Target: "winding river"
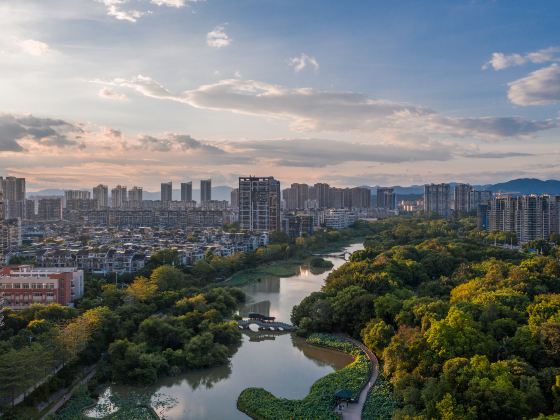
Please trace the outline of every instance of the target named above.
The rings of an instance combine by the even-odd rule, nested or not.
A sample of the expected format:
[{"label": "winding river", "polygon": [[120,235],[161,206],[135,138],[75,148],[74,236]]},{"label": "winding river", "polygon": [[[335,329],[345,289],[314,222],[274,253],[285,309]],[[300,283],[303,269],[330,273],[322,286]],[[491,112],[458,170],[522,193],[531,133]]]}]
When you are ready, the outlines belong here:
[{"label": "winding river", "polygon": [[[236,409],[236,400],[242,390],[248,387],[263,387],[277,396],[293,399],[299,399],[306,396],[310,387],[315,381],[329,373],[345,366],[351,361],[350,357],[341,353],[308,345],[304,340],[292,334],[275,335],[269,332],[265,332],[243,333],[242,344],[228,365],[194,371],[175,377],[161,379],[158,383],[146,391],[153,393],[158,392],[177,399],[177,404],[165,412],[165,417],[169,419],[248,419],[246,415]],[[320,289],[330,270],[319,274],[312,274],[306,267],[302,266],[298,275],[285,278],[270,278],[244,287],[247,297],[247,304],[240,309],[240,313],[256,312],[274,316],[280,321],[290,322],[290,314],[293,307],[309,294]],[[346,262],[340,257],[326,257],[334,264],[334,269]],[[353,244],[343,249],[350,253],[363,248],[362,244]],[[126,393],[132,388],[123,386],[115,386],[114,390],[119,393]]]}]

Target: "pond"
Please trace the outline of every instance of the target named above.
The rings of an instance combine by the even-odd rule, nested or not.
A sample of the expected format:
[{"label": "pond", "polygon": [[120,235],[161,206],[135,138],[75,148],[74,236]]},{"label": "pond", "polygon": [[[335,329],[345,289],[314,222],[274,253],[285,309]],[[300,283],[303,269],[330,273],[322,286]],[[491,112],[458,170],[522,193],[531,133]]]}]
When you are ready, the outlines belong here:
[{"label": "pond", "polygon": [[[308,345],[304,340],[292,334],[277,334],[270,332],[248,332],[243,334],[242,344],[228,365],[194,371],[174,377],[164,378],[154,385],[142,391],[153,393],[158,392],[176,399],[177,404],[165,412],[165,417],[171,419],[248,419],[246,415],[236,409],[236,400],[242,390],[248,387],[263,387],[277,396],[293,399],[301,399],[307,395],[312,384],[321,377],[347,365],[352,359],[345,354]],[[254,312],[276,317],[278,321],[290,322],[290,314],[293,307],[309,294],[320,289],[331,270],[318,274],[311,273],[307,267],[302,266],[298,275],[285,278],[268,278],[243,287],[247,295],[247,304],[239,310],[241,315]],[[113,386],[113,390],[120,394],[126,394],[134,388],[123,386]],[[343,264],[345,259],[337,257],[326,257],[333,263],[335,268]],[[363,248],[361,244],[354,244],[343,249],[350,253]]]}]

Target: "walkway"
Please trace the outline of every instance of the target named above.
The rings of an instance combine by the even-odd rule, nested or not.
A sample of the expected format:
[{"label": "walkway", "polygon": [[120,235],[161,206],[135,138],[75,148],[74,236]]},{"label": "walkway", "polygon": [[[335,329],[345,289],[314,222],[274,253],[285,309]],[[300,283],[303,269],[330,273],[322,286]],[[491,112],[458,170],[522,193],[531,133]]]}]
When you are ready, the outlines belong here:
[{"label": "walkway", "polygon": [[371,374],[369,379],[360,394],[357,402],[349,403],[347,408],[344,409],[342,413],[343,420],[361,420],[363,408],[370,390],[376,381],[379,373],[379,367],[378,360],[373,352],[372,352],[362,343],[347,336],[343,336],[349,341],[360,348],[365,353],[369,359],[371,364]]},{"label": "walkway", "polygon": [[79,385],[86,384],[95,374],[97,370],[97,363],[90,368],[89,373],[82,379],[77,383],[70,387],[68,391],[62,395],[58,401],[48,409],[48,411],[41,416],[41,420],[45,420],[47,418],[51,415],[55,414],[71,397],[74,391]]}]

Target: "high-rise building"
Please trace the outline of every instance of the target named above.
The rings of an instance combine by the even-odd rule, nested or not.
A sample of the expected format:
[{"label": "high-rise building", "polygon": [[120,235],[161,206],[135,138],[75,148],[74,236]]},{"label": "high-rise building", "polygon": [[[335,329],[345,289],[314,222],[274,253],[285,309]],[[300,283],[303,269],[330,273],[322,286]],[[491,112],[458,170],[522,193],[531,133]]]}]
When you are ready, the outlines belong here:
[{"label": "high-rise building", "polygon": [[[61,198],[43,198],[38,200],[38,212],[37,216],[38,220],[43,221],[58,221],[62,220],[63,216],[63,203]],[[78,201],[73,199],[72,201]]]},{"label": "high-rise building", "polygon": [[143,199],[143,188],[141,187],[134,186],[133,188],[128,191],[128,206],[131,208],[141,208]]},{"label": "high-rise building", "polygon": [[234,209],[238,209],[239,207],[239,189],[237,188],[233,188],[230,194],[230,206]]},{"label": "high-rise building", "polygon": [[450,185],[442,183],[443,184],[427,184],[424,188],[424,210],[426,214],[437,214],[444,217],[448,217],[450,214]]},{"label": "high-rise building", "polygon": [[490,200],[492,199],[493,195],[492,191],[484,190],[473,190],[471,194],[472,195],[471,202],[473,209],[477,209],[479,205],[487,205]]},{"label": "high-rise building", "polygon": [[280,230],[281,226],[280,219],[280,182],[271,177],[239,177],[239,217],[241,229],[251,231],[275,231]]},{"label": "high-rise building", "polygon": [[181,201],[184,202],[192,201],[192,181],[188,181],[190,182],[181,183]]},{"label": "high-rise building", "polygon": [[21,228],[21,219],[7,219],[5,220],[0,220],[0,266],[6,264],[10,252],[15,250],[22,245]]},{"label": "high-rise building", "polygon": [[127,201],[127,187],[125,186],[117,185],[116,187],[111,190],[111,204],[113,208],[124,208]]},{"label": "high-rise building", "polygon": [[497,196],[490,201],[488,211],[488,229],[491,231],[516,232],[517,228],[517,218],[518,198],[512,196],[506,195],[504,196]]},{"label": "high-rise building", "polygon": [[99,184],[99,185],[93,188],[93,199],[96,200],[98,208],[101,209],[107,208],[109,206],[108,193],[108,187],[107,185]]},{"label": "high-rise building", "polygon": [[397,198],[393,188],[387,187],[378,187],[377,190],[376,200],[377,208],[381,208],[391,210],[395,210],[397,207]]},{"label": "high-rise building", "polygon": [[473,187],[469,184],[463,184],[459,183],[455,185],[454,192],[453,203],[454,201],[454,210],[457,215],[463,215],[468,213],[474,208],[472,203],[473,195]]},{"label": "high-rise building", "polygon": [[170,182],[161,183],[161,200],[164,204],[165,203],[172,201],[172,181],[168,181]]},{"label": "high-rise building", "polygon": [[4,218],[9,219],[16,218],[25,219],[25,211],[26,187],[25,178],[8,177],[4,178],[0,177],[0,192],[2,193],[4,205]]},{"label": "high-rise building", "polygon": [[518,214],[517,218],[518,222],[518,227],[517,232],[519,241],[522,243],[540,239],[548,239],[551,232],[551,199],[548,195],[536,196],[538,195],[519,196],[518,203]]},{"label": "high-rise building", "polygon": [[329,184],[323,183],[315,183],[312,188],[312,194],[310,190],[310,198],[316,200],[319,208],[324,208],[331,207],[330,202],[330,188]]},{"label": "high-rise building", "polygon": [[[515,196],[505,195],[492,198],[488,205],[487,215],[488,219],[487,225],[487,229],[491,231],[499,231],[515,233],[519,242],[523,243],[540,239],[548,239],[551,233],[556,231],[557,227],[557,211],[556,204],[559,200],[553,199],[547,195],[537,196],[539,195]],[[485,214],[479,214],[479,226],[484,224],[483,218]],[[484,205],[479,206],[481,209]]]},{"label": "high-rise building", "polygon": [[24,201],[26,197],[26,185],[25,178],[7,177],[6,178],[0,177],[0,190],[3,195],[3,199],[7,201]]},{"label": "high-rise building", "polygon": [[343,208],[344,206],[344,189],[333,187],[329,189],[329,196],[328,203],[327,207],[337,209]]},{"label": "high-rise building", "polygon": [[350,206],[346,207],[357,209],[366,209],[371,207],[371,192],[369,188],[361,187],[355,187],[350,190]]},{"label": "high-rise building", "polygon": [[205,180],[201,180],[200,183],[200,191],[201,203],[203,203],[212,199],[212,191],[211,179],[207,179]]},{"label": "high-rise building", "polygon": [[65,202],[72,200],[87,200],[91,199],[91,195],[90,191],[84,190],[68,190],[64,191],[64,196]]},{"label": "high-rise building", "polygon": [[282,195],[286,205],[286,209],[291,210],[302,210],[306,208],[306,204],[309,199],[309,186],[306,184],[293,183],[290,187],[283,190]]},{"label": "high-rise building", "polygon": [[[27,199],[25,202],[25,219],[28,220],[34,220],[36,217],[36,202],[35,200]],[[2,218],[0,215],[0,219]]]}]

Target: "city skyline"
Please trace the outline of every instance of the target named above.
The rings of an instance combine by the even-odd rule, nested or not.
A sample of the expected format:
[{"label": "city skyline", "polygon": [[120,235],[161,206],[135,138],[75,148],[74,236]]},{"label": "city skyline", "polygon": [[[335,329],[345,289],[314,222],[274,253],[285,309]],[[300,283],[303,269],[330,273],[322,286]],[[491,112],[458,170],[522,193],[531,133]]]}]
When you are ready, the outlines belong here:
[{"label": "city skyline", "polygon": [[559,134],[560,50],[556,19],[558,5],[549,0],[530,7],[498,1],[430,2],[429,6],[406,2],[397,5],[380,2],[277,2],[208,0],[136,1],[55,0],[51,2],[6,0],[0,6],[0,19],[5,35],[0,42],[0,90],[0,168],[2,173],[27,178],[30,191],[60,186],[64,189],[97,185],[139,185],[156,192],[160,181],[213,178],[215,185],[234,185],[237,178],[249,173],[273,176],[287,184],[303,179],[340,185],[407,185],[453,181],[483,184],[521,177],[560,178],[556,140]]}]

